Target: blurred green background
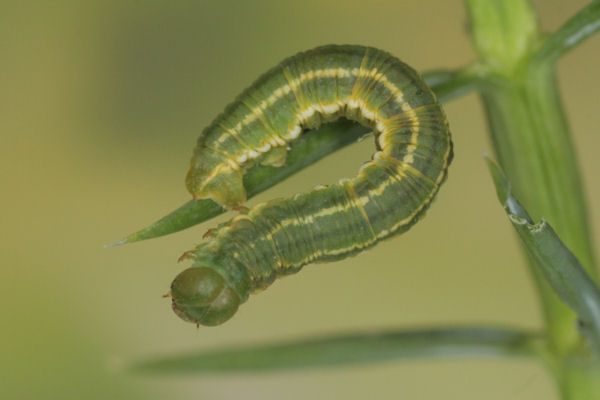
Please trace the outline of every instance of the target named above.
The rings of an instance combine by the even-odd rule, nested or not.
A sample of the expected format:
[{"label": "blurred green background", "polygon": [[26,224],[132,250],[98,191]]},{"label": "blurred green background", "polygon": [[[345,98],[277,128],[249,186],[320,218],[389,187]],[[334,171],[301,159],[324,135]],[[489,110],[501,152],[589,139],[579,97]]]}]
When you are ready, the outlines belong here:
[{"label": "blurred green background", "polygon": [[[189,198],[183,183],[194,141],[204,126],[261,73],[292,53],[326,43],[357,43],[385,48],[419,70],[460,67],[475,58],[467,33],[465,12],[461,0],[285,1],[112,1],[1,1],[0,6],[0,172],[2,181],[0,201],[1,243],[0,397],[4,399],[199,399],[411,398],[420,399],[557,399],[553,385],[543,369],[533,362],[517,360],[417,361],[288,373],[169,378],[131,376],[120,369],[129,361],[150,356],[351,331],[451,324],[495,323],[531,329],[542,326],[536,298],[510,226],[498,204],[481,153],[491,152],[480,104],[473,94],[446,105],[455,144],[455,157],[448,180],[426,218],[406,234],[357,257],[332,264],[310,266],[249,300],[234,319],[221,327],[197,329],[174,316],[164,295],[173,277],[186,266],[175,263],[180,253],[191,248],[215,221],[163,238],[111,249],[102,247],[170,212]],[[558,63],[560,86],[579,152],[595,231],[600,227],[598,167],[600,113],[598,107],[600,40],[593,38]],[[335,154],[250,202],[285,196],[353,174],[372,152],[372,142],[367,140]],[[545,30],[552,30],[588,1],[534,0]]]}]

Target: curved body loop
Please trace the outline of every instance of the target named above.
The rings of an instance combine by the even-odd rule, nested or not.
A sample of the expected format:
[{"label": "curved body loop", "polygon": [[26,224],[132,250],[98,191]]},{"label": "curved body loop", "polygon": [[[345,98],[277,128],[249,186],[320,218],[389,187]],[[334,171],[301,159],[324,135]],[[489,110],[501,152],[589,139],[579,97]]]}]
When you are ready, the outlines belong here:
[{"label": "curved body loop", "polygon": [[313,129],[343,117],[372,128],[375,136],[375,152],[370,160],[361,166],[357,176],[285,199],[272,200],[258,205],[211,231],[209,238],[192,252],[194,264],[175,279],[172,286],[173,308],[182,318],[204,325],[217,325],[230,318],[251,293],[268,286],[279,276],[296,272],[308,263],[338,260],[355,254],[374,245],[381,240],[407,230],[427,209],[445,178],[452,158],[452,144],[446,118],[433,93],[413,69],[388,53],[371,47],[331,45],[317,48],[290,57],[265,74],[239,96],[199,137],[186,181],[187,187],[195,198],[211,198],[228,209],[241,206],[246,199],[242,179],[246,170],[256,163],[278,166],[284,164],[287,147],[306,129]]}]

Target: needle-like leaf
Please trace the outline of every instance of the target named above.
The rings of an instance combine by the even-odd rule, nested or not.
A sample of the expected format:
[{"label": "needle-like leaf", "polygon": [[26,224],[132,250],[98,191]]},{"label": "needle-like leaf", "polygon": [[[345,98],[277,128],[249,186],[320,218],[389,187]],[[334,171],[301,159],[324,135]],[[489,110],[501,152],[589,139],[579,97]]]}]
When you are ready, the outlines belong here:
[{"label": "needle-like leaf", "polygon": [[147,360],[133,364],[130,369],[135,372],[168,374],[252,372],[350,365],[396,360],[430,357],[459,358],[520,356],[527,357],[539,355],[544,351],[543,339],[536,335],[509,329],[483,328],[453,328],[418,330],[396,332],[359,334],[316,339],[282,344],[249,346]]},{"label": "needle-like leaf", "polygon": [[600,291],[573,254],[563,243],[550,225],[543,218],[539,223],[534,223],[527,212],[511,194],[510,183],[501,170],[492,160],[486,159],[495,184],[498,196],[521,240],[530,255],[536,262],[535,264],[559,297],[563,301],[577,313],[579,320],[582,334],[586,337],[599,356],[600,354]]},{"label": "needle-like leaf", "polygon": [[596,0],[581,10],[570,19],[559,29],[546,39],[544,43],[534,56],[536,61],[540,63],[550,63],[555,61],[564,54],[581,43],[600,29],[600,0]]}]

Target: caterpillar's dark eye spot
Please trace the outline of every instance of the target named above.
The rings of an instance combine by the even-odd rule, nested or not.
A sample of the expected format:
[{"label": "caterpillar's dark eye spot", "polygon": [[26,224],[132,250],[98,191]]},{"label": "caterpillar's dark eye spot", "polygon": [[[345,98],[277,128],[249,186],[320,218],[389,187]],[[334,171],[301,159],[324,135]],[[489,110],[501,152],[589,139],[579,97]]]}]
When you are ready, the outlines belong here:
[{"label": "caterpillar's dark eye spot", "polygon": [[198,268],[190,268],[180,273],[174,280],[171,286],[172,306],[175,313],[184,320],[208,326],[219,325],[233,316],[237,310],[240,302],[239,296],[228,286],[220,275],[211,268],[200,267]]}]

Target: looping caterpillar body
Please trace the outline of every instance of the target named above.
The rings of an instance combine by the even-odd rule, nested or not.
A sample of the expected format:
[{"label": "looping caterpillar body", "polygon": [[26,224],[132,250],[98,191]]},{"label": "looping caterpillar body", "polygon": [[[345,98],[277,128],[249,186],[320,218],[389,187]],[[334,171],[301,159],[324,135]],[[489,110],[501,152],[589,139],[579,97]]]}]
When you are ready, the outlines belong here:
[{"label": "looping caterpillar body", "polygon": [[258,205],[210,231],[208,239],[187,255],[195,261],[192,266],[177,276],[171,285],[172,307],[181,318],[198,324],[217,325],[227,321],[251,293],[267,287],[279,276],[295,273],[308,263],[338,260],[355,254],[390,236],[407,230],[425,212],[445,178],[452,158],[452,144],[446,118],[433,93],[413,69],[388,53],[371,47],[330,45],[303,52],[287,59],[263,75],[205,129],[198,141],[185,183],[195,199],[210,198],[227,208],[240,207],[246,199],[242,178],[247,169],[256,163],[278,166],[284,164],[288,145],[306,129],[313,129],[344,116],[374,129],[376,150],[371,160],[361,166],[357,176],[286,199],[273,200]]}]

